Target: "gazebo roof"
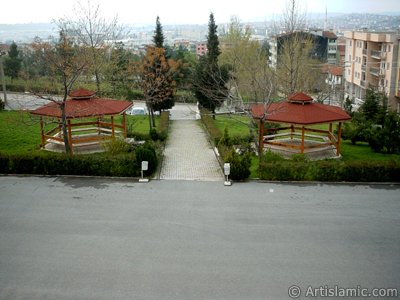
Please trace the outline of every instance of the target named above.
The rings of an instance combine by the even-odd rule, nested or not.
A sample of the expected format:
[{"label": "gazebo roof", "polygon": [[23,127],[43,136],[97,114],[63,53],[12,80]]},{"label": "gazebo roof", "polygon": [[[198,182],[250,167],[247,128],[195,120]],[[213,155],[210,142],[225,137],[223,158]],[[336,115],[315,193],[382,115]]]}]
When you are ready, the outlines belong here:
[{"label": "gazebo roof", "polygon": [[[288,97],[287,101],[271,103],[266,110],[267,116],[266,121],[270,122],[294,124],[305,125],[327,123],[338,121],[344,121],[352,119],[346,112],[339,107],[321,104],[312,102],[312,98],[309,96],[302,93],[297,93]],[[253,118],[260,118],[264,116],[265,110],[264,104],[256,104],[251,107]]]},{"label": "gazebo roof", "polygon": [[[122,101],[104,98],[94,98],[95,93],[91,91],[83,89],[79,89],[79,90],[71,92],[70,96],[71,98],[67,99],[65,105],[66,117],[70,119],[75,118],[94,117],[96,116],[113,115],[119,114],[123,112],[133,105],[133,103],[129,101]],[[60,118],[61,114],[60,103],[51,102],[35,110],[31,111],[31,114],[43,116],[54,117]]]},{"label": "gazebo roof", "polygon": [[92,91],[82,88],[80,88],[80,89],[72,91],[69,95],[71,98],[76,100],[79,99],[89,99],[93,97],[97,93],[93,91]]}]

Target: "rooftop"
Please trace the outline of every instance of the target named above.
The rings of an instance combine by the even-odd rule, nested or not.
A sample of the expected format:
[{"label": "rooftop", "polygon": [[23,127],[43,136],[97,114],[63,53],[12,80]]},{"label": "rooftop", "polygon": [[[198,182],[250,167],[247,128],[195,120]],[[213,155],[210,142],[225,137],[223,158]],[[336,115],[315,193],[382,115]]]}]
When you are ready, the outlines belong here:
[{"label": "rooftop", "polygon": [[[67,119],[112,115],[116,115],[125,111],[134,104],[130,101],[123,101],[105,98],[94,98],[95,92],[83,89],[79,89],[70,93],[70,98],[66,100],[65,109]],[[60,102],[55,101],[44,105],[32,111],[31,114],[36,115],[51,117],[61,118]]]},{"label": "rooftop", "polygon": [[266,110],[264,104],[256,104],[251,107],[253,118],[262,118],[266,113],[266,121],[271,122],[293,124],[306,125],[327,123],[339,121],[346,121],[352,119],[345,111],[338,107],[313,102],[311,97],[303,93],[297,93],[288,97],[288,100],[284,101],[271,103]]}]

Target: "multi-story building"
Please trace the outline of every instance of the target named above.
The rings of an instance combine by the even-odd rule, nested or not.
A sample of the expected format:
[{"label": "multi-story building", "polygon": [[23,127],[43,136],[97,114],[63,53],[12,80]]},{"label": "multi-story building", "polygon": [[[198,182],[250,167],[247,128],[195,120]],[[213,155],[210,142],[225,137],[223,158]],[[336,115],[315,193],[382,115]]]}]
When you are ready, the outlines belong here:
[{"label": "multi-story building", "polygon": [[400,102],[396,95],[399,96],[398,85],[399,69],[398,65],[399,53],[399,34],[395,33],[346,31],[344,35],[346,39],[345,72],[345,97],[349,96],[353,100],[356,108],[364,102],[366,90],[370,88],[383,93],[388,97],[388,103],[390,108],[400,111]]},{"label": "multi-story building", "polygon": [[311,30],[306,32],[302,31],[291,34],[282,34],[273,36],[270,42],[270,63],[271,67],[276,68],[279,63],[279,56],[282,52],[283,46],[286,40],[288,40],[293,35],[302,36],[305,40],[310,39],[313,41],[314,47],[311,52],[311,56],[325,63],[333,64],[337,64],[337,42],[336,44],[337,36],[333,32],[327,31],[315,30]]},{"label": "multi-story building", "polygon": [[344,98],[344,88],[343,75],[344,69],[340,66],[329,64],[323,65],[323,71],[326,75],[326,79],[325,81],[328,86],[328,91],[329,91],[327,100],[327,104],[332,105],[338,106],[342,107]]}]

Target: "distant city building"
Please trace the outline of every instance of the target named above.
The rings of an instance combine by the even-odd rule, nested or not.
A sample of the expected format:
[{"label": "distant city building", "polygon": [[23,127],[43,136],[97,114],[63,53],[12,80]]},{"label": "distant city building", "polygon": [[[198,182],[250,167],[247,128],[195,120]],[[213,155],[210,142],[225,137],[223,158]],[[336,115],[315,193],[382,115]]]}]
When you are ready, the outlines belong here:
[{"label": "distant city building", "polygon": [[176,49],[180,49],[178,48],[190,50],[191,42],[189,40],[183,39],[176,39],[178,40],[174,40],[173,44],[173,48]]},{"label": "distant city building", "polygon": [[196,48],[196,55],[198,58],[206,54],[208,49],[207,48],[207,43],[205,42],[199,42],[201,43],[197,43]]},{"label": "distant city building", "polygon": [[337,60],[337,42],[336,44],[337,36],[333,32],[327,31],[321,31],[314,30],[310,31],[302,31],[290,34],[282,34],[273,36],[270,42],[270,65],[275,69],[279,63],[279,57],[282,52],[283,46],[286,40],[290,39],[294,35],[299,35],[306,39],[310,39],[314,42],[314,47],[311,54],[312,57],[331,64],[336,64]]},{"label": "distant city building", "polygon": [[383,93],[388,97],[390,107],[400,112],[400,105],[399,96],[400,98],[399,83],[400,78],[399,69],[399,43],[400,35],[395,33],[375,32],[366,32],[348,31],[344,33],[346,40],[345,75],[345,96],[354,99],[356,107],[362,104],[365,98],[366,90],[370,88]]},{"label": "distant city building", "polygon": [[345,62],[345,57],[346,39],[343,37],[337,39],[337,59],[338,65],[343,66],[344,66]]},{"label": "distant city building", "polygon": [[326,79],[325,81],[329,87],[329,95],[327,104],[334,105],[342,107],[344,98],[344,82],[343,78],[344,68],[336,65],[328,64],[323,65],[323,71],[326,75]]}]

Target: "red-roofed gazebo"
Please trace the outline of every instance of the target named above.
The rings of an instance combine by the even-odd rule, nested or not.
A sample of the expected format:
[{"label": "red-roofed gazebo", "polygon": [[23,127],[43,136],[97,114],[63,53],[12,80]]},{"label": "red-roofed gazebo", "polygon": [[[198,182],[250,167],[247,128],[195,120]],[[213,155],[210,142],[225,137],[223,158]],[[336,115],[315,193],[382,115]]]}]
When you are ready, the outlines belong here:
[{"label": "red-roofed gazebo", "polygon": [[[342,126],[342,122],[352,119],[346,112],[339,107],[332,106],[314,102],[312,97],[300,92],[290,95],[286,101],[275,102],[268,105],[260,104],[252,105],[252,117],[259,120],[259,140],[260,150],[262,151],[264,146],[272,150],[276,149],[293,153],[306,153],[326,150],[329,149],[335,150],[336,156],[340,156],[340,145]],[[265,128],[265,122],[284,124],[288,124],[288,126],[271,129]],[[326,124],[329,126],[326,130],[318,128],[310,128],[311,125],[317,125],[319,124]],[[337,136],[333,131],[333,124],[337,122]]]},{"label": "red-roofed gazebo", "polygon": [[[131,107],[133,103],[129,101],[122,101],[95,97],[95,92],[81,88],[81,89],[71,92],[65,103],[65,113],[67,121],[67,128],[70,147],[72,152],[79,147],[90,146],[99,146],[102,141],[115,138],[119,134],[126,138],[126,120],[125,111]],[[41,148],[56,151],[64,151],[64,141],[61,128],[61,112],[60,103],[53,101],[29,113],[40,116],[41,130]],[[56,120],[57,126],[45,133],[44,118],[52,119]],[[115,122],[115,116],[122,114],[122,121],[120,125]]]}]

